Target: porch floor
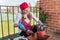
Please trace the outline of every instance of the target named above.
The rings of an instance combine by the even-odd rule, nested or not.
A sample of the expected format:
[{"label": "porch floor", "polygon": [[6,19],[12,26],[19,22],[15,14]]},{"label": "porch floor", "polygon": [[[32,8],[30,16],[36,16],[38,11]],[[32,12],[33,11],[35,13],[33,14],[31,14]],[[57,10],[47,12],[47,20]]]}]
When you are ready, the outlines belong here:
[{"label": "porch floor", "polygon": [[[50,37],[46,40],[60,40],[60,34],[53,31],[47,30],[47,33]],[[38,37],[36,36],[33,36],[33,38],[30,36],[29,35],[30,40],[36,40],[34,39],[38,40],[36,38]],[[36,35],[36,33],[34,34]]]}]

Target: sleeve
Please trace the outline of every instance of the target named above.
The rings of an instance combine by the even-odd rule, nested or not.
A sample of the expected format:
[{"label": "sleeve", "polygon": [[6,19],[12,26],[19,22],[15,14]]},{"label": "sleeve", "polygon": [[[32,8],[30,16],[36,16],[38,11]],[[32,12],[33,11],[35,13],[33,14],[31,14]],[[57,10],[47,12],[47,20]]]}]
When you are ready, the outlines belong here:
[{"label": "sleeve", "polygon": [[39,19],[38,16],[37,18],[35,14],[31,13],[33,19],[38,22],[39,20]]},{"label": "sleeve", "polygon": [[14,19],[14,24],[17,24],[18,26],[19,22],[20,20],[21,22],[22,17],[21,13],[18,13],[16,16],[15,21]]}]

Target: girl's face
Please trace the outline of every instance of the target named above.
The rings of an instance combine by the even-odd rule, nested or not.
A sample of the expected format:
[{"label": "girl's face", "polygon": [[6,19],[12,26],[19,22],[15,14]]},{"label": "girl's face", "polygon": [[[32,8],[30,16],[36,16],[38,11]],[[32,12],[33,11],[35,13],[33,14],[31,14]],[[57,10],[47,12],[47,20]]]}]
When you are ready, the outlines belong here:
[{"label": "girl's face", "polygon": [[31,9],[27,8],[21,12],[25,13],[23,14],[29,14],[30,10]]}]

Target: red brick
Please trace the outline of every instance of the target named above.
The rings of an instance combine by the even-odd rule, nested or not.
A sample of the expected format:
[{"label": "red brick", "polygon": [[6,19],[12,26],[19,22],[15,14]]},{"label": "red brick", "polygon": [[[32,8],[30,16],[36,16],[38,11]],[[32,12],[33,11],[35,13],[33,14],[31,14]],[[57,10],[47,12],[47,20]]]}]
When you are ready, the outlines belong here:
[{"label": "red brick", "polygon": [[60,28],[60,0],[54,0],[56,1],[50,0],[41,0],[41,5],[44,11],[47,12],[48,16],[47,20],[46,25],[53,28],[57,28],[57,30],[59,26]]}]

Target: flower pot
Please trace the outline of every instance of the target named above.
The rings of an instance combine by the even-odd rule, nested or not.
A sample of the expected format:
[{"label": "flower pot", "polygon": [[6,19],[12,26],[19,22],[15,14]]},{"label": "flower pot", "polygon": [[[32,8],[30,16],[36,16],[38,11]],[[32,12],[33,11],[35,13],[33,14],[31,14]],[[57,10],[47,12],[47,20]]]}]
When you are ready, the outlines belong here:
[{"label": "flower pot", "polygon": [[38,31],[37,37],[39,37],[36,39],[41,40],[47,40],[50,36],[45,33],[47,32],[43,31]]},{"label": "flower pot", "polygon": [[44,18],[39,19],[44,23],[46,22],[46,19]]},{"label": "flower pot", "polygon": [[44,37],[45,34],[46,36],[46,32],[44,31],[38,31],[38,35],[37,33],[38,37]]}]

